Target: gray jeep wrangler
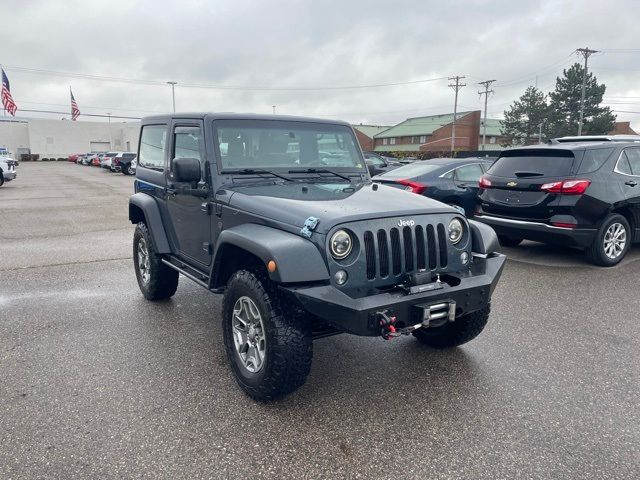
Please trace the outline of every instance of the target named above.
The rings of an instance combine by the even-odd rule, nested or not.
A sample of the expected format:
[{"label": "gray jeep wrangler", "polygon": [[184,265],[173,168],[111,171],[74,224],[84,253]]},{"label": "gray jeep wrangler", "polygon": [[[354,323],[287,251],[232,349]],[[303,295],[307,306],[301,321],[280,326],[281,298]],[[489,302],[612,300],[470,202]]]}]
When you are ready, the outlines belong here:
[{"label": "gray jeep wrangler", "polygon": [[452,207],[397,188],[372,183],[352,128],[347,123],[294,117],[224,114],[178,114],[145,118],[142,122],[134,194],[129,201],[129,218],[136,226],[133,242],[134,268],[143,297],[156,302],[175,295],[180,273],[213,293],[222,293],[222,335],[231,367],[241,388],[254,399],[269,400],[293,391],[304,383],[311,366],[313,339],[341,333],[381,337],[387,340],[410,334],[424,344],[438,348],[454,347],[477,337],[488,321],[491,297],[505,262],[492,228],[469,220]]}]

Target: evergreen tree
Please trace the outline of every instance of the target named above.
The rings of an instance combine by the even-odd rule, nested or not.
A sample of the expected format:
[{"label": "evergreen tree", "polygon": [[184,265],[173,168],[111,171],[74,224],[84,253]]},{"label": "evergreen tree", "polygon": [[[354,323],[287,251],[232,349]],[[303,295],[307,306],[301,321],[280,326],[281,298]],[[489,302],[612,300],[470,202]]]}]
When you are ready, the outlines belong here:
[{"label": "evergreen tree", "polygon": [[548,108],[546,95],[535,87],[531,86],[525,90],[523,95],[510,106],[509,110],[504,111],[504,119],[501,130],[502,135],[511,139],[516,143],[532,144],[538,141],[539,130],[542,123],[543,127],[543,135],[548,115]]},{"label": "evergreen tree", "polygon": [[[584,68],[578,62],[563,71],[563,77],[557,77],[555,90],[549,94],[550,102],[550,118],[549,133],[554,137],[570,135],[577,135],[579,121],[581,93]],[[606,89],[605,84],[598,84],[597,79],[592,73],[588,73],[586,84],[582,134],[606,134],[613,130],[616,117],[609,108],[600,106]]]}]

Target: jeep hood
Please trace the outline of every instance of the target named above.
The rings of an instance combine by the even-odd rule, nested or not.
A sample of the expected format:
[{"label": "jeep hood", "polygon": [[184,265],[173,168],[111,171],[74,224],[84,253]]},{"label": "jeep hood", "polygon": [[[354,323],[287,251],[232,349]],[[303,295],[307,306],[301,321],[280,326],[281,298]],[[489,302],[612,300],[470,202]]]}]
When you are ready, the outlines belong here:
[{"label": "jeep hood", "polygon": [[229,205],[234,208],[302,228],[306,219],[313,216],[320,220],[316,232],[326,234],[334,225],[373,218],[400,217],[409,221],[412,216],[434,213],[456,213],[457,211],[450,206],[426,197],[383,185],[368,184],[350,185],[338,182],[332,184],[324,183],[291,183],[226,186],[226,189],[234,192],[229,198]]}]

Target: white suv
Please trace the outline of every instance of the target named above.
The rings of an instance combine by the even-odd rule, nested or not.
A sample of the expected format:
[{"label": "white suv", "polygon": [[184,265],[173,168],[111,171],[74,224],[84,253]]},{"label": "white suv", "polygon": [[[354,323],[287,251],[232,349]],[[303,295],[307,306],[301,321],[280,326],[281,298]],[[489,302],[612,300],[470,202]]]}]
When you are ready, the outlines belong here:
[{"label": "white suv", "polygon": [[5,183],[3,182],[12,180],[16,178],[16,162],[12,158],[3,156],[0,159],[0,187]]}]

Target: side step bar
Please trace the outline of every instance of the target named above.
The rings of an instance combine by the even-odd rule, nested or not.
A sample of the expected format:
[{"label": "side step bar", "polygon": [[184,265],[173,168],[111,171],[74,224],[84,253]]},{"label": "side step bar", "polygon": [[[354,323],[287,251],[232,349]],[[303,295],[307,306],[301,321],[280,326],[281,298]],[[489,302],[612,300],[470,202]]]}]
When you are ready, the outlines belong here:
[{"label": "side step bar", "polygon": [[208,283],[209,279],[208,275],[190,266],[179,260],[172,257],[167,258],[162,258],[162,263],[170,267],[179,272],[179,273],[192,280],[201,286],[209,290]]}]

